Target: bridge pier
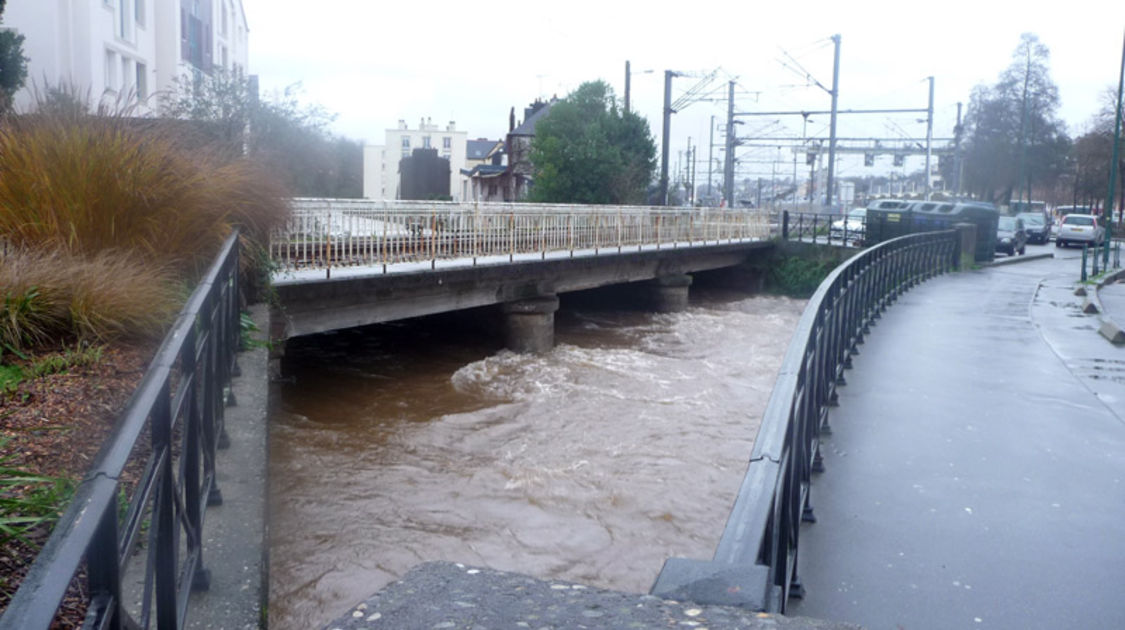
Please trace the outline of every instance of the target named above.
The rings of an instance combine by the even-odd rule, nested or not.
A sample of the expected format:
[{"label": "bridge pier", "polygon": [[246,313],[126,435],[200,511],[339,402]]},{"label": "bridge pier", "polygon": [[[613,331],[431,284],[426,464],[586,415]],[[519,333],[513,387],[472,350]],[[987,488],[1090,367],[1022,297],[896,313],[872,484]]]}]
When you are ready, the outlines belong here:
[{"label": "bridge pier", "polygon": [[685,274],[676,274],[659,277],[652,281],[652,299],[654,311],[664,313],[679,312],[688,309],[690,286],[693,280],[692,276]]},{"label": "bridge pier", "polygon": [[505,338],[507,348],[517,353],[542,353],[551,350],[554,344],[554,313],[558,310],[559,302],[557,295],[549,295],[503,303]]}]

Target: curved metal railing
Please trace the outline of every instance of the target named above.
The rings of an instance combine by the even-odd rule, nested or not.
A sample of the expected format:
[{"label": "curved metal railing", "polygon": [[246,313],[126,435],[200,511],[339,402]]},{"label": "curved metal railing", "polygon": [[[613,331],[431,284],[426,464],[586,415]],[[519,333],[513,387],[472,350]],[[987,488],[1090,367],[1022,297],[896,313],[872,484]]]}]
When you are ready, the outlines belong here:
[{"label": "curved metal railing", "polygon": [[[85,559],[89,600],[85,627],[100,628],[177,628],[183,627],[190,590],[207,588],[208,576],[202,560],[205,506],[222,502],[216,480],[215,454],[223,438],[224,387],[229,383],[239,342],[238,232],[229,236],[215,262],[188,300],[91,467],[0,620],[0,630],[49,628],[74,576]],[[152,440],[146,464],[126,506],[122,504],[122,474],[144,436]]]},{"label": "curved metal railing", "polygon": [[809,489],[812,473],[821,470],[820,436],[828,430],[828,410],[836,401],[836,390],[856,348],[882,311],[906,290],[928,277],[956,268],[960,254],[956,230],[903,236],[864,250],[834,270],[819,286],[802,314],[783,361],[752,450],[749,467],[708,570],[712,574],[733,568],[754,566],[762,581],[749,595],[764,611],[784,613],[788,597],[802,593],[796,570],[801,519],[811,520]]}]

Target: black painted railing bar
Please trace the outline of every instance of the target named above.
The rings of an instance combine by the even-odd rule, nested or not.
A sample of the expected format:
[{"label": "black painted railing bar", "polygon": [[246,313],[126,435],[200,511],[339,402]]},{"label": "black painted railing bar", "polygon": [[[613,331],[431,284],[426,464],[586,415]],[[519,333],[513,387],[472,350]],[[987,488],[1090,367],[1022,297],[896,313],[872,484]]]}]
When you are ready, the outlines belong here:
[{"label": "black painted railing bar", "polygon": [[[239,239],[237,231],[227,238],[214,262],[187,301],[91,467],[0,620],[0,630],[49,628],[76,572],[85,559],[89,600],[84,627],[117,629],[138,627],[179,628],[185,623],[189,590],[207,588],[209,575],[203,565],[202,540],[204,507],[222,500],[215,481],[215,451],[221,440],[225,389],[234,370],[239,338]],[[151,442],[150,453],[133,490],[123,518],[119,518],[122,475],[147,428]],[[144,566],[142,593],[129,593],[130,601],[139,600],[136,615],[129,612],[124,591],[126,569],[135,564]],[[134,558],[143,537],[146,541],[144,558]]]}]

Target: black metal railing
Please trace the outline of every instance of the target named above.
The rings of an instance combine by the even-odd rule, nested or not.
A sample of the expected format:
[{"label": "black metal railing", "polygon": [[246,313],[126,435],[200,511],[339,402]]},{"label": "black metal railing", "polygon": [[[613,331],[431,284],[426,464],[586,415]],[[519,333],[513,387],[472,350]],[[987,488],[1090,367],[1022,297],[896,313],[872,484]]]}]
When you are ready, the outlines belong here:
[{"label": "black metal railing", "polygon": [[[820,436],[828,431],[828,409],[837,402],[836,389],[873,320],[904,291],[931,276],[956,268],[960,257],[958,231],[942,231],[903,236],[864,250],[831,272],[814,293],[804,311],[786,353],[754,443],[749,467],[712,560],[688,572],[697,581],[700,576],[740,574],[752,584],[743,584],[739,604],[784,614],[788,598],[804,593],[796,574],[800,522],[814,520],[808,493],[813,472],[821,472]],[[682,575],[666,578],[663,571],[652,591],[658,594],[683,593]],[[703,603],[731,603],[729,592],[710,594],[707,585],[700,590],[693,587],[687,595]],[[700,584],[722,584],[722,580],[701,580]]]},{"label": "black metal railing", "polygon": [[[0,630],[48,628],[84,559],[89,600],[84,627],[95,628],[179,628],[185,621],[190,590],[207,588],[209,575],[203,564],[203,531],[205,507],[222,502],[216,479],[216,451],[223,439],[223,410],[229,400],[224,390],[234,371],[239,339],[238,232],[228,237],[218,257],[185,305],[71,502],[0,619]],[[122,475],[132,457],[148,458],[126,502]],[[144,435],[150,437],[150,449],[138,443]]]},{"label": "black metal railing", "polygon": [[779,212],[775,223],[778,227],[782,240],[788,240],[849,247],[862,247],[865,243],[866,219],[849,218],[845,215],[833,214],[792,212],[787,210]]}]

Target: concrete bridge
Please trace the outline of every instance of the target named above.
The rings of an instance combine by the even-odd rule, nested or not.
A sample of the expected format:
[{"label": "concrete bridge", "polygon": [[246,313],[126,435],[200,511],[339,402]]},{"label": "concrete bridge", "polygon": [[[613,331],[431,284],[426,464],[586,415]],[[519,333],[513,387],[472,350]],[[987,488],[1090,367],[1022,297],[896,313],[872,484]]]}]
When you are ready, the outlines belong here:
[{"label": "concrete bridge", "polygon": [[285,231],[274,235],[269,251],[278,268],[272,277],[280,308],[275,314],[273,338],[280,339],[455,310],[500,304],[508,347],[517,351],[544,351],[553,346],[553,318],[559,294],[610,285],[637,283],[637,297],[661,313],[687,308],[692,273],[742,265],[762,260],[773,248],[768,212],[705,208],[391,202],[328,200],[295,200],[294,219]]}]

